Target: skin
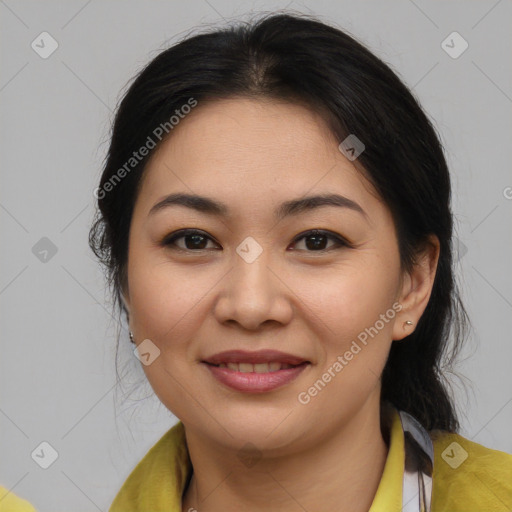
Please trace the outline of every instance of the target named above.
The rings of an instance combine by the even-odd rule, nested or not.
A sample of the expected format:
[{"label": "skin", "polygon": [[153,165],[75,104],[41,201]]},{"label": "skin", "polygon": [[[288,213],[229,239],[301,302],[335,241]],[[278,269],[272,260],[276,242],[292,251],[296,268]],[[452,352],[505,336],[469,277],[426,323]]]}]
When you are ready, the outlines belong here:
[{"label": "skin", "polygon": [[[130,231],[127,286],[124,291],[131,329],[137,343],[149,338],[160,350],[160,355],[143,370],[160,401],[183,422],[194,473],[182,500],[183,511],[268,510],[269,502],[276,511],[313,510],[368,511],[382,475],[388,449],[380,431],[380,377],[393,339],[399,340],[411,333],[429,301],[439,255],[439,242],[434,236],[411,274],[401,273],[395,227],[389,210],[351,162],[338,150],[338,144],[320,116],[302,106],[273,100],[235,98],[199,104],[176,128],[150,159],[135,206]],[[234,349],[256,350],[269,348],[297,355],[312,362],[295,380],[269,393],[249,394],[231,390],[216,380],[200,360],[222,351]],[[296,398],[313,385],[364,330],[375,323],[396,301],[403,307],[306,406]],[[360,204],[368,217],[347,208],[325,206],[277,221],[272,211],[283,202],[318,193],[339,193]],[[150,208],[168,194],[177,192],[199,194],[224,202],[229,208],[229,216],[217,217],[175,204],[149,216]],[[338,247],[328,238],[318,250],[306,243],[312,239],[296,237],[309,229],[324,229],[347,239],[352,245]],[[168,234],[190,227],[205,232],[204,249],[196,249],[190,238],[177,239],[175,248],[160,243]],[[250,235],[262,247],[262,253],[249,265],[235,250]],[[262,457],[250,468],[238,458],[239,450],[250,441]],[[414,324],[403,328],[406,319]]]}]

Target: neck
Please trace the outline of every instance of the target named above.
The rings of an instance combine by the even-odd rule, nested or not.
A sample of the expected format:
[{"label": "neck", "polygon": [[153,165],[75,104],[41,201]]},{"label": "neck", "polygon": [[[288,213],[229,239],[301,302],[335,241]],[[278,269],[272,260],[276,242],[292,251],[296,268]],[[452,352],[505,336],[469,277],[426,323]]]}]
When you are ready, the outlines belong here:
[{"label": "neck", "polygon": [[367,403],[346,425],[323,437],[321,441],[306,449],[286,456],[272,457],[263,456],[255,465],[248,467],[241,464],[237,450],[228,451],[225,447],[215,445],[193,432],[186,430],[187,443],[194,472],[189,485],[183,497],[183,511],[196,509],[201,512],[227,511],[231,510],[256,512],[268,511],[270,502],[273,508],[284,512],[301,510],[336,510],[340,512],[368,512],[382,476],[388,449],[380,429],[379,405]]}]

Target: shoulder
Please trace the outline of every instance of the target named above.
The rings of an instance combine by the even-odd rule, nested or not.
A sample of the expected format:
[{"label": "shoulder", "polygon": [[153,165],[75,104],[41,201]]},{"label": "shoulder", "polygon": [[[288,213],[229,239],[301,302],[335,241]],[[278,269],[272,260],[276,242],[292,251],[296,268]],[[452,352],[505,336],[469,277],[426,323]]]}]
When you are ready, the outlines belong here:
[{"label": "shoulder", "polygon": [[496,450],[491,449],[467,439],[459,434],[442,431],[431,431],[431,436],[434,447],[434,464],[432,510],[436,512],[453,512],[470,510],[481,511],[512,511],[512,455]]},{"label": "shoulder", "polygon": [[36,512],[36,509],[27,501],[17,496],[12,492],[5,488],[0,485],[0,512]]},{"label": "shoulder", "polygon": [[169,504],[173,504],[184,485],[190,471],[183,423],[179,422],[164,434],[151,448],[131,472],[119,491],[111,505],[109,512],[121,512],[145,510],[152,510],[157,511],[170,509]]}]

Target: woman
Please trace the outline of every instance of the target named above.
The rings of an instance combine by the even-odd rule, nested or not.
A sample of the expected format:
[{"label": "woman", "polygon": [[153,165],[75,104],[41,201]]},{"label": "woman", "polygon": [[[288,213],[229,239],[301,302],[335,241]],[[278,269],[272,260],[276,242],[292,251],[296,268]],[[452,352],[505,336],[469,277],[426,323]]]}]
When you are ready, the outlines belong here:
[{"label": "woman", "polygon": [[431,510],[435,511],[510,510],[512,506],[512,456],[481,446],[459,435],[455,409],[439,370],[442,359],[456,354],[464,338],[466,315],[457,293],[452,266],[452,221],[449,173],[437,135],[415,99],[390,68],[347,34],[311,18],[278,14],[249,24],[192,36],[158,55],[137,77],[119,105],[105,168],[97,191],[99,213],[90,235],[91,247],[106,266],[117,303],[128,317],[130,336],[150,384],[163,404],[180,419],[141,460],[116,496],[110,511],[322,510],[359,511]]}]

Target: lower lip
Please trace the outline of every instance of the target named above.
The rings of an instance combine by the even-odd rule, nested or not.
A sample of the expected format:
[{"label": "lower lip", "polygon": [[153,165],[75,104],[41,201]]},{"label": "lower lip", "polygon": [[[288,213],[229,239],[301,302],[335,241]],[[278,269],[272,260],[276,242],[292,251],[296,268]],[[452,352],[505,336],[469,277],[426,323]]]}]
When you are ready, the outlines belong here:
[{"label": "lower lip", "polygon": [[245,373],[204,363],[216,379],[227,386],[238,391],[249,393],[261,393],[271,391],[287,384],[295,379],[306,367],[310,363],[304,363],[295,367],[264,373],[249,372]]}]

